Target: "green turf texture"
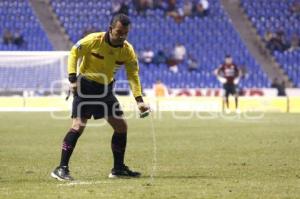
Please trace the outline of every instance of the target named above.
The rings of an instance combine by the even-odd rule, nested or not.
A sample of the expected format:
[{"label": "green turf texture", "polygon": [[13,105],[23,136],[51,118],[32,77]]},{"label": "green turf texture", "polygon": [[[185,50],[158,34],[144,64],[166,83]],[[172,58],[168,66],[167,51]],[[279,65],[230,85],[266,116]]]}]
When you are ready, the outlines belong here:
[{"label": "green turf texture", "polygon": [[[0,199],[31,198],[73,198],[128,198],[132,199],[141,198],[164,198],[229,198],[260,198],[264,199],[289,198],[300,198],[300,114],[264,114],[260,119],[248,118],[243,114],[239,117],[203,114],[199,116],[188,113],[177,113],[175,119],[173,114],[169,112],[163,113],[159,119],[156,115],[153,121],[155,129],[155,140],[153,135],[150,117],[142,119],[134,118],[128,120],[129,131],[127,147],[126,162],[130,167],[142,172],[144,177],[137,179],[118,179],[112,180],[107,178],[112,165],[112,155],[110,149],[110,143],[112,130],[108,125],[88,127],[78,142],[71,161],[70,167],[73,177],[78,180],[75,184],[63,183],[50,178],[50,173],[59,163],[62,140],[70,125],[70,119],[55,119],[48,113],[2,113],[0,115],[1,122],[0,131]],[[155,154],[154,147],[156,145],[156,164],[152,161]],[[90,121],[95,126],[101,121]],[[58,113],[66,117],[69,113]],[[154,169],[154,178],[150,177]]]}]

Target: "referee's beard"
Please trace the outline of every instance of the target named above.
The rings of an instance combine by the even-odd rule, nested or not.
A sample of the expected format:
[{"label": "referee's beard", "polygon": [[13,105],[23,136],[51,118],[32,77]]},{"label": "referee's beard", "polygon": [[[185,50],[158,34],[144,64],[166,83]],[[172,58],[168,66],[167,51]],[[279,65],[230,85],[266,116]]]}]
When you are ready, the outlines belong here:
[{"label": "referee's beard", "polygon": [[125,40],[126,39],[114,39],[111,37],[111,33],[109,39],[111,44],[115,46],[120,46],[124,44]]},{"label": "referee's beard", "polygon": [[108,39],[111,45],[112,44],[114,46],[122,46],[124,43],[126,39],[126,37],[118,37],[114,38],[112,34],[112,30],[109,30],[108,35],[109,36]]}]

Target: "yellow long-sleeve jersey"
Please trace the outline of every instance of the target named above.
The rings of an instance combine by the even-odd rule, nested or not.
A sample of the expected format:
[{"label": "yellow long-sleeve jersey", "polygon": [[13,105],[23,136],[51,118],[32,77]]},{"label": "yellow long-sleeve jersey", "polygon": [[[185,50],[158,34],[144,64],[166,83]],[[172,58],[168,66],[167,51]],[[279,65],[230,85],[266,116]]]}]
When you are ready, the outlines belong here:
[{"label": "yellow long-sleeve jersey", "polygon": [[80,40],[72,47],[68,60],[68,73],[71,74],[77,73],[77,62],[81,57],[81,61],[79,69],[79,73],[85,77],[89,79],[97,82],[103,84],[108,84],[113,81],[115,72],[123,65],[125,65],[127,76],[131,89],[133,93],[134,97],[142,96],[141,90],[141,86],[139,76],[139,69],[137,57],[131,44],[126,40],[122,46],[115,47],[111,46],[109,42],[109,34],[105,32],[101,32],[97,33],[93,33]]}]

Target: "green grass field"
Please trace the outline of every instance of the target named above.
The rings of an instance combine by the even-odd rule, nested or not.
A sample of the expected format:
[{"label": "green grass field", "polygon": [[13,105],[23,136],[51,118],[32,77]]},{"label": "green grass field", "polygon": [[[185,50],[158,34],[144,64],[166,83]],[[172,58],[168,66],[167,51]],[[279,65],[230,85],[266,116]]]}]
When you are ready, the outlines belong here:
[{"label": "green grass field", "polygon": [[[154,144],[150,118],[143,119],[128,119],[129,133],[126,163],[131,167],[143,172],[143,177],[139,179],[119,179],[111,180],[107,178],[112,164],[112,157],[110,149],[110,142],[112,131],[109,126],[96,127],[92,126],[88,127],[84,134],[80,139],[71,161],[70,168],[73,176],[78,180],[74,183],[62,183],[51,178],[49,174],[57,165],[60,158],[61,142],[69,126],[70,120],[61,120],[53,119],[49,113],[1,113],[0,114],[1,123],[0,130],[0,199],[29,198],[94,198],[144,198],[185,198],[260,198],[265,199],[286,198],[300,198],[300,114],[267,114],[257,120],[243,117],[234,119],[220,117],[208,118],[194,116],[186,120],[174,119],[171,113],[163,113],[161,118],[154,120],[156,142]],[[156,153],[157,162],[152,161]],[[189,113],[181,113],[182,117]],[[151,178],[153,170],[155,175]],[[99,123],[92,121],[94,125]]]}]

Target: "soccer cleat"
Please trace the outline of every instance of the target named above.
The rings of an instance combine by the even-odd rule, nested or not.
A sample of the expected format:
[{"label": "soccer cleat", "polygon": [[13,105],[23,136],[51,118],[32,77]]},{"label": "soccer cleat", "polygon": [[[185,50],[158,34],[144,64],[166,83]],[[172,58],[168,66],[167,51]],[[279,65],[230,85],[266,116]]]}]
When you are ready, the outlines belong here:
[{"label": "soccer cleat", "polygon": [[70,172],[68,167],[66,166],[61,166],[57,167],[51,174],[51,178],[52,177],[60,181],[70,181],[74,180],[74,178],[70,176]]},{"label": "soccer cleat", "polygon": [[120,168],[116,168],[118,169],[113,168],[111,171],[111,172],[108,177],[111,178],[137,178],[141,176],[141,173],[134,171],[133,171],[128,168],[129,167],[124,165]]},{"label": "soccer cleat", "polygon": [[236,109],[236,113],[239,114],[241,114],[241,110],[240,109]]}]

